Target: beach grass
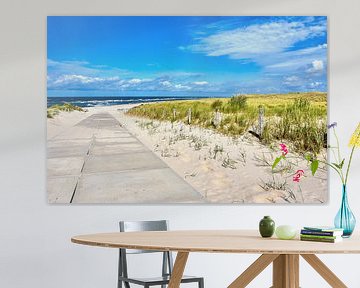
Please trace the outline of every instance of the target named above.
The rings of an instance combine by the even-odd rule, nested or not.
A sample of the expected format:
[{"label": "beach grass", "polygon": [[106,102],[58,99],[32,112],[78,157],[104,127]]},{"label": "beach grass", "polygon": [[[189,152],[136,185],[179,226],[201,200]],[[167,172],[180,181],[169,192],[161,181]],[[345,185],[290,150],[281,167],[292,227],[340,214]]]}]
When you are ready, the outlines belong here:
[{"label": "beach grass", "polygon": [[[180,121],[192,125],[214,129],[223,134],[233,136],[239,136],[251,131],[258,133],[261,141],[265,144],[269,144],[281,141],[289,143],[298,152],[311,152],[317,154],[326,146],[327,94],[320,92],[308,92],[306,93],[272,94],[238,95],[228,98],[211,98],[195,100],[186,100],[144,104],[131,109],[127,112],[129,115],[163,121]],[[264,110],[264,123],[261,133],[257,130],[259,126],[259,109]]]},{"label": "beach grass", "polygon": [[78,106],[74,105],[70,103],[64,103],[62,104],[58,104],[50,106],[47,110],[47,118],[53,118],[57,115],[62,111],[70,112],[73,111],[79,111],[84,112],[86,111],[82,108]]}]

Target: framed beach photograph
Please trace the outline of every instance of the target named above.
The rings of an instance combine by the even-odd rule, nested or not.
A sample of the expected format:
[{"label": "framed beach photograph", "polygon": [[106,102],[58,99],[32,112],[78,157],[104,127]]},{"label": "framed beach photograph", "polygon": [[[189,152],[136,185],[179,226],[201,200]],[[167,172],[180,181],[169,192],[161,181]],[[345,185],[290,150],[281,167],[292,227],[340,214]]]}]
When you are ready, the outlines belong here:
[{"label": "framed beach photograph", "polygon": [[49,203],[75,204],[86,203],[177,204],[311,204],[325,203],[328,199],[327,170],[324,164],[327,158],[327,17],[320,16],[47,16],[47,193]]}]

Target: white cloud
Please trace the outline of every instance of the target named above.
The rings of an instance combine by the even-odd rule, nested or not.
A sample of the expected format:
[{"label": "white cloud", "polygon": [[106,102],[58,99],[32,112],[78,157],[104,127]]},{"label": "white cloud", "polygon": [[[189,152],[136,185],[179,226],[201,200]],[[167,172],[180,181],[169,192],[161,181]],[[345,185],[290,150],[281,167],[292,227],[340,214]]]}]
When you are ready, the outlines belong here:
[{"label": "white cloud", "polygon": [[85,61],[55,61],[51,59],[48,59],[47,62],[48,73],[52,73],[58,75],[70,74],[89,75],[95,75],[99,73],[99,68],[89,67],[89,63]]},{"label": "white cloud", "polygon": [[188,91],[193,90],[200,91],[209,90],[210,86],[205,89],[206,81],[194,81],[203,76],[203,73],[183,71],[166,71],[159,73],[154,73],[154,78],[143,78],[141,74],[104,65],[94,65],[85,61],[56,61],[48,59],[47,89],[52,90],[82,90],[86,91],[93,90],[116,91],[116,90],[125,91]]},{"label": "white cloud", "polygon": [[203,73],[196,72],[180,71],[166,71],[159,74],[160,77],[169,77],[184,78],[199,77],[203,76]]},{"label": "white cloud", "polygon": [[[270,57],[264,57],[257,60],[263,67],[264,65],[265,70],[280,73],[292,73],[296,71],[303,73],[309,72],[308,70],[312,68],[314,61],[321,61],[324,67],[326,66],[327,58],[327,52],[326,45],[319,45],[315,47],[311,47],[293,51],[288,51],[281,53],[275,54]],[[320,73],[320,71],[317,72]]]},{"label": "white cloud", "polygon": [[311,84],[310,82],[310,87],[315,88],[320,86],[324,83],[320,82],[312,82]]},{"label": "white cloud", "polygon": [[326,31],[326,23],[319,23],[312,25],[307,25],[301,22],[290,22],[283,21],[279,22],[273,22],[262,24],[256,24],[245,27],[225,31],[221,31],[212,35],[198,38],[200,42],[187,48],[195,52],[205,53],[208,56],[228,56],[234,59],[256,58],[262,55],[265,55],[282,52],[291,47],[296,43],[316,36],[323,35]]},{"label": "white cloud", "polygon": [[307,72],[312,73],[319,73],[323,71],[324,69],[324,62],[321,60],[314,60],[312,63],[312,67],[310,67],[307,71]]},{"label": "white cloud", "polygon": [[175,84],[174,87],[175,89],[180,90],[190,90],[191,88],[190,86],[179,84]]},{"label": "white cloud", "polygon": [[129,83],[134,84],[140,83],[143,81],[140,79],[135,78],[130,80],[129,79]]},{"label": "white cloud", "polygon": [[104,65],[93,65],[86,61],[56,61],[51,59],[47,59],[47,66],[48,74],[60,76],[58,75],[72,75],[70,74],[78,75],[95,76],[110,77],[115,75],[122,76],[129,74],[129,71],[116,67],[111,67]]},{"label": "white cloud", "polygon": [[209,84],[207,81],[195,81],[197,82],[193,82],[193,84],[201,86]]},{"label": "white cloud", "polygon": [[113,87],[117,87],[125,82],[118,77],[102,77],[90,76],[75,74],[66,74],[54,77],[49,77],[47,83],[48,89],[53,89],[78,90],[101,89],[107,89]]},{"label": "white cloud", "polygon": [[319,60],[316,60],[312,62],[313,66],[313,67],[316,71],[323,70],[324,66],[323,61]]},{"label": "white cloud", "polygon": [[298,76],[292,75],[294,76],[289,76],[284,78],[283,84],[287,86],[294,87],[301,86],[303,84],[302,79]]},{"label": "white cloud", "polygon": [[[326,20],[320,21],[316,20],[315,17],[305,17],[301,20],[274,21],[261,24],[255,24],[239,28],[234,25],[225,29],[203,34],[199,34],[194,38],[195,44],[187,47],[187,49],[198,53],[202,53],[208,56],[225,56],[238,61],[242,64],[252,62],[257,63],[262,69],[262,76],[271,75],[272,81],[276,81],[287,88],[294,87],[299,88],[308,87],[310,82],[327,81],[318,77],[325,77],[327,58],[327,44],[325,43],[311,47],[297,48],[297,43],[308,39],[326,35]],[[308,74],[309,78],[304,81],[302,74]],[[300,78],[290,78],[289,74]]]},{"label": "white cloud", "polygon": [[104,81],[104,79],[97,77],[92,77],[81,75],[62,75],[53,82],[53,84],[61,84],[75,82],[83,83],[84,84],[98,82]]},{"label": "white cloud", "polygon": [[189,91],[193,87],[185,82],[179,81],[174,82],[174,81],[165,80],[161,77],[153,79],[143,78],[120,79],[119,77],[102,77],[73,74],[67,74],[65,75],[61,75],[57,77],[48,77],[48,88],[51,89],[78,90],[126,90],[149,91],[155,90],[172,91]]},{"label": "white cloud", "polygon": [[149,82],[152,80],[150,79],[144,79],[135,78],[128,80],[128,83],[133,84],[138,84],[142,83]]},{"label": "white cloud", "polygon": [[160,80],[159,85],[163,87],[159,87],[163,89],[174,90],[189,90],[192,88],[189,86],[184,84],[178,83],[173,83],[167,80],[163,81]]},{"label": "white cloud", "polygon": [[172,83],[171,82],[166,80],[167,81],[161,81],[160,84],[166,87],[171,87],[172,85]]}]

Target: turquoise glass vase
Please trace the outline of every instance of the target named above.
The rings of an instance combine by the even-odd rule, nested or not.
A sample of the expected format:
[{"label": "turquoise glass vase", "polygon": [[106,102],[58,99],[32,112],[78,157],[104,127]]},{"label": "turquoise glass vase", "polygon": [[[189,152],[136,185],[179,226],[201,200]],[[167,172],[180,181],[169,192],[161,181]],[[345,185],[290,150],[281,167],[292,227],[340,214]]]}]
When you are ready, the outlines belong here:
[{"label": "turquoise glass vase", "polygon": [[346,185],[343,185],[342,198],[341,206],[335,218],[334,223],[335,227],[337,228],[341,228],[344,230],[343,233],[343,237],[347,238],[351,236],[354,230],[356,224],[356,220],[354,215],[351,210],[348,203],[347,189]]}]

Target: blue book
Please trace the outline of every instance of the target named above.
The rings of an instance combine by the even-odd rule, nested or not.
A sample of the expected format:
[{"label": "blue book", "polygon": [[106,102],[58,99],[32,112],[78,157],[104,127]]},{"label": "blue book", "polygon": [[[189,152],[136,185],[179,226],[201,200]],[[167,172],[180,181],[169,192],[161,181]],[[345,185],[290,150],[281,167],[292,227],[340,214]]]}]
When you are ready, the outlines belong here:
[{"label": "blue book", "polygon": [[305,227],[301,230],[301,234],[305,235],[309,235],[328,236],[339,236],[343,235],[343,229],[341,228],[330,227],[324,226],[316,226],[314,227]]}]

